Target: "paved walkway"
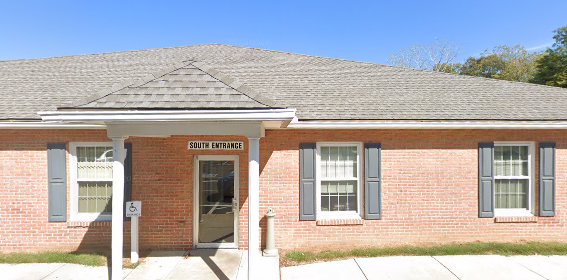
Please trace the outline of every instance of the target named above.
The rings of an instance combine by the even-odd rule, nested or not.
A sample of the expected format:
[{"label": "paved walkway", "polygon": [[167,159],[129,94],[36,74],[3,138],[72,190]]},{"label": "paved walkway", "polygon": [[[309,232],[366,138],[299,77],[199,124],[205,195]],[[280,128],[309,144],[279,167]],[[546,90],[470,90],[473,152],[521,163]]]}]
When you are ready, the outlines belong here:
[{"label": "paved walkway", "polygon": [[329,280],[334,279],[365,280],[383,279],[424,280],[430,279],[449,280],[481,280],[490,279],[503,280],[507,279],[514,280],[539,280],[548,279],[552,280],[567,279],[567,256],[514,256],[508,257],[502,256],[485,255],[481,256],[444,256],[428,257],[428,256],[361,258],[303,265],[281,268],[282,280],[319,279]]},{"label": "paved walkway", "polygon": [[[52,263],[34,263],[32,264],[0,264],[0,279],[11,280],[53,280],[82,279],[105,280],[109,278],[109,269],[105,266],[93,267],[74,264]],[[125,269],[125,274],[131,273],[132,269]]]},{"label": "paved walkway", "polygon": [[140,265],[125,278],[127,280],[157,280],[192,279],[199,280],[220,279],[222,280],[235,279],[239,273],[241,257],[242,252],[237,250],[194,250],[189,252],[183,251],[155,251],[145,258],[145,261]]},{"label": "paved walkway", "polygon": [[[187,252],[183,251],[155,251],[145,258],[145,261],[127,276],[125,280],[175,280],[179,279],[204,280],[214,280],[218,279],[223,280],[247,279],[247,252],[238,250],[224,249],[215,250],[211,249],[201,249],[189,251],[190,255],[186,257]],[[279,258],[262,257],[258,259],[260,272],[263,280],[279,280]]]},{"label": "paved walkway", "polygon": [[[225,249],[219,250],[166,251],[155,251],[145,258],[144,262],[134,269],[124,269],[124,276],[126,280],[175,280],[180,279],[203,280],[243,280],[247,279],[247,272],[246,251]],[[78,279],[85,280],[98,280],[109,279],[109,271],[106,266],[94,267],[72,264],[63,264],[57,263],[51,264],[34,263],[30,264],[0,264],[0,280],[74,280]],[[263,280],[279,280],[279,259],[275,257],[262,257],[258,259],[259,263],[258,267]]]}]

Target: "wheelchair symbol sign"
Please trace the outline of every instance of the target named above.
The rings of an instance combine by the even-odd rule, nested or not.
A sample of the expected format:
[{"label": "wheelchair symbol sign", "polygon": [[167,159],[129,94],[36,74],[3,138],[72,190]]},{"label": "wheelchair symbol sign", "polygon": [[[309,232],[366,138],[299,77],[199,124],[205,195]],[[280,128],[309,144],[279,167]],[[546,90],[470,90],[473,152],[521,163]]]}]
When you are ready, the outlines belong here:
[{"label": "wheelchair symbol sign", "polygon": [[126,217],[140,217],[141,215],[141,201],[128,201],[127,203],[126,201],[125,214],[126,212]]}]

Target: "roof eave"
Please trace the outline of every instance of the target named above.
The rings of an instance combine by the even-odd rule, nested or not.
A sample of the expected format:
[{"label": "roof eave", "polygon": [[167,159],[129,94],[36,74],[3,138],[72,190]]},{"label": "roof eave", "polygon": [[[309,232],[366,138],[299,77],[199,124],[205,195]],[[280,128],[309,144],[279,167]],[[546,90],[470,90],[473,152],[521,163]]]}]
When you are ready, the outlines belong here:
[{"label": "roof eave", "polygon": [[44,122],[98,124],[119,123],[162,122],[219,122],[232,121],[236,122],[245,121],[250,121],[263,122],[273,124],[277,123],[279,127],[286,127],[295,117],[296,109],[242,109],[238,110],[124,110],[120,111],[114,110],[108,110],[84,111],[86,110],[38,112]]},{"label": "roof eave", "polygon": [[489,120],[485,121],[471,120],[458,120],[454,121],[446,120],[418,121],[401,121],[397,120],[389,121],[300,121],[296,120],[290,124],[287,128],[292,129],[328,129],[332,130],[343,129],[567,129],[567,121],[528,121],[506,120]]}]

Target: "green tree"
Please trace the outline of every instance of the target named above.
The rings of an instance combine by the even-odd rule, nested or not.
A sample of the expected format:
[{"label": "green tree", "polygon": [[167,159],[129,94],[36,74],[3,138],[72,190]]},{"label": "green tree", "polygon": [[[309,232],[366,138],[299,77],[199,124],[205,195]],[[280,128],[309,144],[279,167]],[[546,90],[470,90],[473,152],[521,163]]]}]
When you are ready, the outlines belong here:
[{"label": "green tree", "polygon": [[483,55],[477,58],[475,57],[469,57],[465,62],[460,68],[459,73],[465,75],[475,76],[489,78],[494,78],[503,72],[505,67],[505,62],[498,56],[494,54],[489,55]]},{"label": "green tree", "polygon": [[536,62],[539,54],[535,53],[529,53],[526,49],[519,45],[513,46],[503,46],[496,46],[492,51],[486,51],[479,57],[469,57],[459,69],[459,73],[465,75],[475,76],[513,81],[528,82],[533,78],[536,72]]},{"label": "green tree", "polygon": [[555,42],[552,47],[546,50],[542,56],[538,59],[537,64],[536,73],[531,82],[547,85],[567,88],[567,25],[554,31],[555,35],[553,37]]}]

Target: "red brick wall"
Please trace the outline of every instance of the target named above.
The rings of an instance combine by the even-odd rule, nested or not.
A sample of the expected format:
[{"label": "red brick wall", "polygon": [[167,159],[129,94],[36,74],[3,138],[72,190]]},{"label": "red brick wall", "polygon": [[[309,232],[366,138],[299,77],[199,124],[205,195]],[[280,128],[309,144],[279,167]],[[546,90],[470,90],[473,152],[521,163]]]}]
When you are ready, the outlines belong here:
[{"label": "red brick wall", "polygon": [[194,159],[195,155],[238,155],[240,162],[240,182],[239,186],[240,202],[240,215],[239,226],[240,246],[245,248],[247,233],[247,185],[248,177],[247,160],[247,143],[243,151],[209,151],[187,150],[188,140],[214,140],[241,141],[248,143],[245,137],[171,137],[169,138],[133,138],[133,199],[143,201],[143,215],[140,219],[140,245],[142,249],[191,249],[193,241],[193,201]]},{"label": "red brick wall", "polygon": [[[47,143],[94,142],[109,142],[105,131],[51,130],[3,130],[0,136],[0,252],[55,250],[88,250],[107,251],[110,247],[110,222],[89,223],[71,221],[69,217],[67,223],[49,223],[47,215],[48,200],[47,185]],[[240,160],[240,239],[240,246],[246,247],[247,209],[247,143],[244,151],[229,152],[209,151],[189,151],[187,147],[188,137],[150,138],[133,138],[126,141],[133,143],[133,199],[143,201],[143,215],[140,219],[140,250],[153,249],[188,249],[192,247],[193,199],[193,157],[198,154],[223,154],[238,155]],[[194,140],[232,140],[247,141],[245,137],[190,137]],[[125,246],[129,248],[129,223],[125,222]],[[70,191],[68,191],[68,218],[70,211]]]},{"label": "red brick wall", "polygon": [[[336,247],[439,243],[446,242],[546,240],[567,241],[567,132],[535,130],[530,131],[458,130],[373,130],[339,131],[288,131],[281,130],[267,132],[261,143],[261,210],[263,214],[269,207],[273,207],[277,214],[276,225],[277,247],[285,249],[314,247],[320,249]],[[382,143],[382,220],[367,220],[361,225],[339,226],[319,226],[313,221],[299,221],[299,181],[299,143],[334,141],[376,143]],[[478,218],[478,143],[493,141],[552,141],[557,143],[556,217],[539,217],[537,223],[495,223],[494,219]],[[540,164],[536,161],[536,174]],[[536,190],[536,207],[538,199]]]},{"label": "red brick wall", "polygon": [[2,130],[0,136],[0,251],[60,250],[89,249],[98,250],[110,247],[110,227],[108,223],[99,223],[92,225],[77,223],[48,223],[47,205],[48,201],[47,182],[47,143],[67,143],[71,141],[107,141],[106,132],[100,131],[54,130]]},{"label": "red brick wall", "polygon": [[[312,247],[317,248],[468,241],[567,240],[567,132],[554,131],[430,130],[426,131],[404,130],[304,131],[277,130],[266,132],[266,137],[261,140],[261,218],[269,206],[276,211],[276,234],[278,247],[284,249]],[[87,249],[95,250],[108,249],[110,245],[110,223],[47,223],[47,143],[56,143],[109,141],[104,131],[54,130],[2,130],[0,137],[0,251],[64,250]],[[193,161],[196,154],[228,154],[240,156],[240,248],[247,248],[247,139],[242,137],[170,137],[166,138],[131,138],[126,141],[133,142],[133,199],[143,200],[143,216],[140,220],[140,245],[142,249],[187,249],[192,247],[193,199]],[[363,225],[339,226],[318,226],[314,221],[298,221],[299,171],[299,144],[320,141],[371,142],[383,144],[382,161],[383,220],[363,221]],[[478,143],[490,141],[552,141],[557,143],[557,185],[556,216],[548,218],[540,217],[536,223],[495,223],[494,219],[478,219],[478,157],[477,153]],[[199,140],[237,140],[245,142],[245,150],[236,152],[188,151],[187,144],[188,139]],[[125,223],[126,248],[129,243],[129,224]],[[265,220],[260,222],[264,231]]]}]

